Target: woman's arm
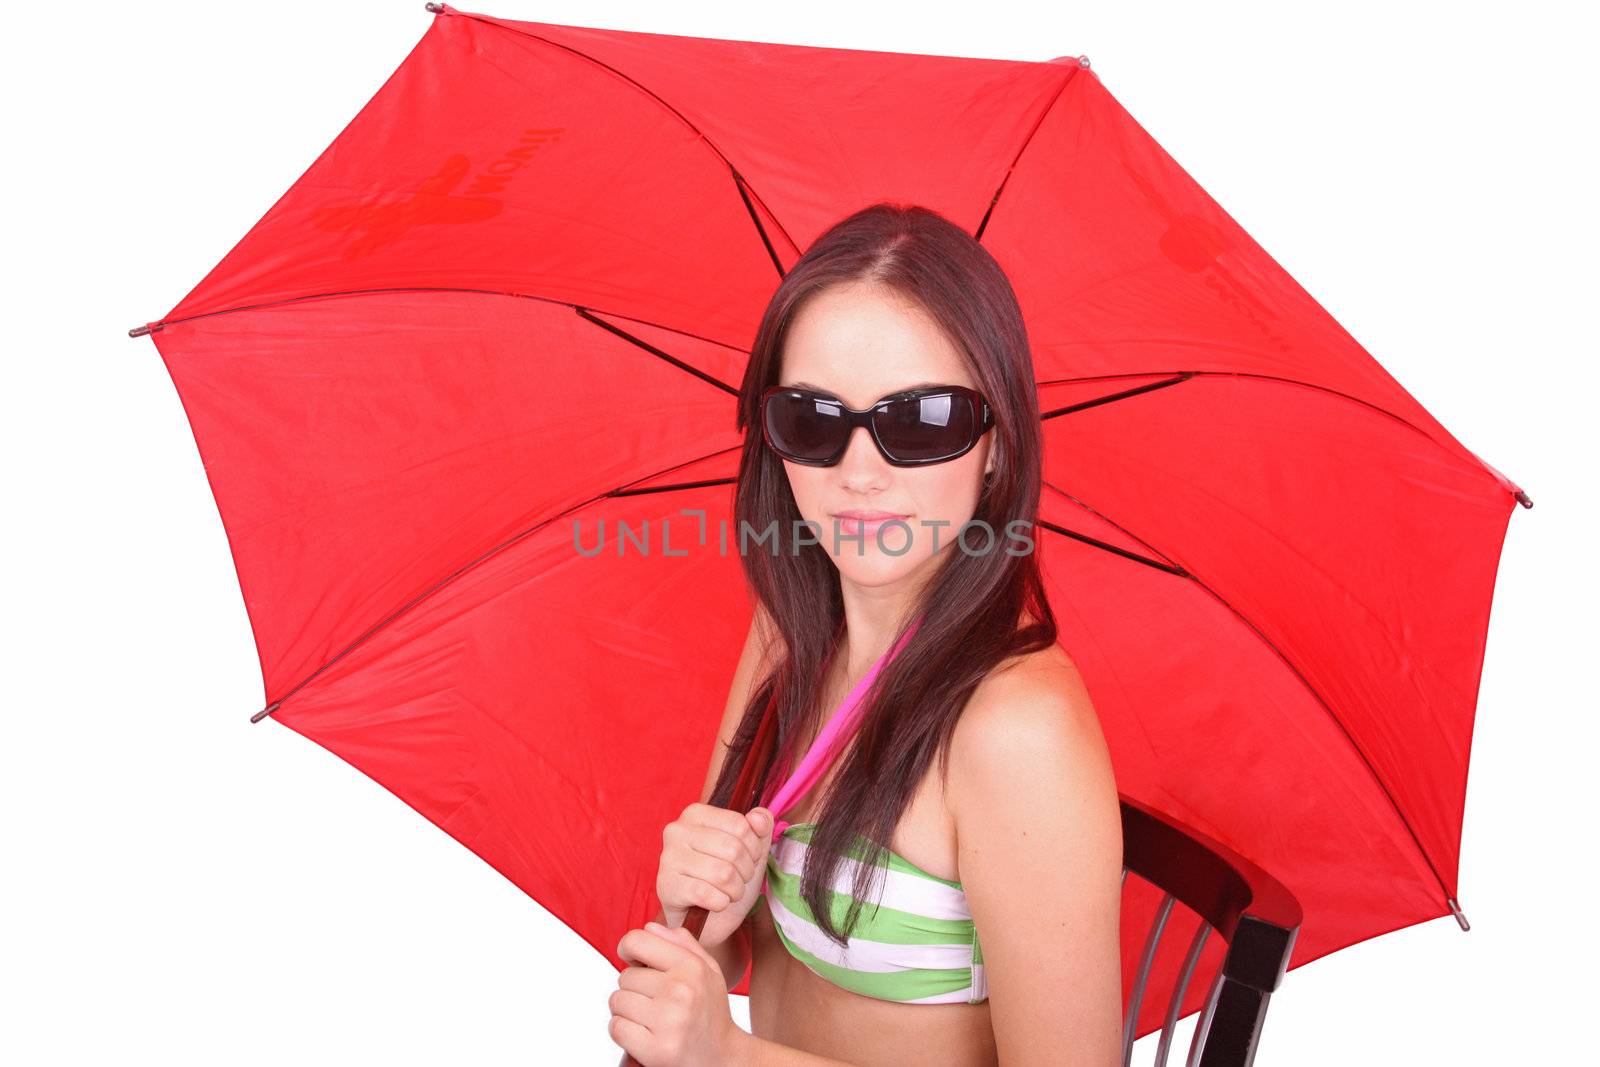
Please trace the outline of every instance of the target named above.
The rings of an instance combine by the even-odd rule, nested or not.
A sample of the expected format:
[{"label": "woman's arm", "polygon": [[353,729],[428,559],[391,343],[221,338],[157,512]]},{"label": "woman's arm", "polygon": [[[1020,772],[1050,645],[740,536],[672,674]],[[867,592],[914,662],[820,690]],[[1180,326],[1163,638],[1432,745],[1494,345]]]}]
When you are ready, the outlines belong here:
[{"label": "woman's arm", "polygon": [[949,761],[949,804],[956,824],[959,870],[982,945],[996,1046],[1001,1064],[1051,1063],[1063,1067],[1110,1067],[1119,1061],[1122,1029],[1120,930],[1122,848],[1120,802],[1100,724],[1075,666],[1052,657],[987,678],[955,727]]}]

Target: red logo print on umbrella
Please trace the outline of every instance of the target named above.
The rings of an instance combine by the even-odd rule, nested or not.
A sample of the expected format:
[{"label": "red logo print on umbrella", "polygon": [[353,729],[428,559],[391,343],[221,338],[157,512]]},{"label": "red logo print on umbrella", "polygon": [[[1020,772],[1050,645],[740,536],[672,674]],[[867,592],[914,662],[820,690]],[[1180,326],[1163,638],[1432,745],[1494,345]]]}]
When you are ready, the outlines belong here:
[{"label": "red logo print on umbrella", "polygon": [[360,259],[387,245],[417,226],[469,224],[482,221],[499,213],[504,205],[499,197],[516,172],[537,149],[559,138],[562,129],[531,129],[525,132],[525,141],[473,176],[464,189],[458,189],[473,171],[466,155],[452,154],[437,172],[420,183],[416,190],[403,199],[379,199],[347,205],[329,205],[317,209],[311,217],[312,225],[321,230],[356,235],[345,247],[342,257],[348,260]]}]

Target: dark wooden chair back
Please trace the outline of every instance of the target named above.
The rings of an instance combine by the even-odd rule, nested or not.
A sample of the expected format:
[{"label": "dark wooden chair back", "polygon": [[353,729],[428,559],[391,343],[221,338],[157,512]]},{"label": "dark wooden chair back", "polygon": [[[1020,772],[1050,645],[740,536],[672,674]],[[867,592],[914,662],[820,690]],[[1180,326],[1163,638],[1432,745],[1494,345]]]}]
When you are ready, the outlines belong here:
[{"label": "dark wooden chair back", "polygon": [[1131,872],[1163,893],[1147,934],[1125,1014],[1122,1064],[1129,1067],[1145,988],[1174,904],[1181,904],[1200,918],[1168,1002],[1153,1065],[1165,1067],[1181,1004],[1208,937],[1215,933],[1226,945],[1193,1034],[1184,1067],[1249,1067],[1254,1060],[1269,999],[1283,978],[1302,919],[1300,903],[1273,876],[1218,841],[1125,796],[1122,800],[1124,848],[1123,885]]}]

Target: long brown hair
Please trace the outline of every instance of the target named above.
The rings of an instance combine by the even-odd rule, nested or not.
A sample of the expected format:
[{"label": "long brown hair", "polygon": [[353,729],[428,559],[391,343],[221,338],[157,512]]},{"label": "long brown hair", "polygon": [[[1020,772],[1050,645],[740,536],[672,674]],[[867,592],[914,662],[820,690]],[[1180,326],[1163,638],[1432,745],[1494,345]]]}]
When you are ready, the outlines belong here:
[{"label": "long brown hair", "polygon": [[[755,547],[740,554],[749,587],[782,636],[783,654],[772,673],[755,688],[709,801],[726,807],[769,702],[776,700],[777,741],[762,771],[758,795],[764,795],[775,766],[793,767],[800,739],[814,735],[828,709],[819,708],[825,661],[843,629],[843,607],[838,570],[821,544],[794,545],[788,538],[801,519],[781,460],[763,441],[759,395],[779,379],[785,330],[805,300],[833,285],[864,282],[890,289],[924,309],[962,351],[994,414],[993,475],[979,498],[973,520],[987,522],[996,542],[985,552],[986,538],[969,537],[969,551],[951,543],[896,637],[918,616],[919,629],[867,692],[861,727],[818,813],[802,874],[801,894],[826,936],[845,945],[900,816],[936,754],[946,777],[949,738],[970,695],[989,670],[1009,657],[1050,646],[1058,635],[1034,551],[1019,552],[1006,531],[1018,529],[1036,546],[1042,448],[1033,366],[1020,307],[1007,277],[989,252],[967,232],[930,209],[879,202],[847,216],[821,235],[783,278],[761,319],[741,389],[736,427],[746,431],[735,499],[736,527],[760,533],[776,521],[782,551]],[[859,837],[864,840],[844,931],[835,926],[829,888],[842,855]],[[1018,628],[1024,606],[1036,621]]]}]

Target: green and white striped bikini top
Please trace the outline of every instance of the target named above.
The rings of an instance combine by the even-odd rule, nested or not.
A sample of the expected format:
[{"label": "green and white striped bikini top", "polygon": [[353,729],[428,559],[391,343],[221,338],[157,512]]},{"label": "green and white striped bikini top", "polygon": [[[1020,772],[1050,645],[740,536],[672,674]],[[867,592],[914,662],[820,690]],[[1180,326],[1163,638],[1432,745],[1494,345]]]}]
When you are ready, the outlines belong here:
[{"label": "green and white striped bikini top", "polygon": [[[861,698],[886,661],[899,651],[916,627],[915,623],[867,673],[828,720],[792,775],[763,804],[775,814],[774,841],[768,857],[762,890],[785,949],[815,973],[839,987],[874,998],[915,1004],[982,1003],[988,996],[980,944],[962,884],[929,873],[890,850],[880,862],[882,886],[879,901],[864,903],[857,925],[843,948],[824,934],[800,892],[801,872],[816,822],[789,824],[780,816],[811,788],[859,724]],[[852,897],[853,882],[865,856],[866,841],[858,836],[841,861],[828,894],[835,928],[842,928]]]}]

